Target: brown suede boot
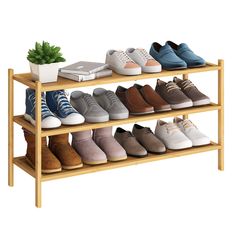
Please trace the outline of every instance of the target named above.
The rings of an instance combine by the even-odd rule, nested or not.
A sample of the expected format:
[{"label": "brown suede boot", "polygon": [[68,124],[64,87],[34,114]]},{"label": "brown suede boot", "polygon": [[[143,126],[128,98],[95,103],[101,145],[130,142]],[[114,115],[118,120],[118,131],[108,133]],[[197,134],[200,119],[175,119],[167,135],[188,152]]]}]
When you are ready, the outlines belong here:
[{"label": "brown suede boot", "polygon": [[[46,139],[46,137],[45,137],[43,138],[42,139],[42,173],[52,173],[62,171],[61,164],[59,161],[53,154],[47,146]],[[35,168],[35,135],[28,131],[24,129],[23,129],[26,142],[27,142],[27,148],[26,159],[30,165],[34,168]]]},{"label": "brown suede boot", "polygon": [[83,166],[83,164],[79,155],[68,142],[68,138],[69,134],[62,134],[60,135],[50,136],[49,139],[49,148],[60,161],[62,164],[62,168],[67,170],[79,168]]}]

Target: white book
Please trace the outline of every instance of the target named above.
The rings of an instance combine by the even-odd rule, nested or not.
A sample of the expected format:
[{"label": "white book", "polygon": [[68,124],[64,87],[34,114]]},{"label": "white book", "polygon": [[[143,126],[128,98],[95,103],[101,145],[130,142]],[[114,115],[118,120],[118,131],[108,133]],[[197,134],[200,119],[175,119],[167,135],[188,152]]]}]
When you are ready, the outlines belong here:
[{"label": "white book", "polygon": [[95,79],[96,75],[95,74],[83,75],[71,73],[67,73],[61,72],[59,70],[58,75],[61,77],[65,78],[79,82],[91,80]]},{"label": "white book", "polygon": [[70,65],[69,65],[60,69],[60,72],[69,73],[71,73],[83,75],[87,75],[92,74],[97,72],[108,68],[108,64],[95,62],[81,61],[78,62]]}]

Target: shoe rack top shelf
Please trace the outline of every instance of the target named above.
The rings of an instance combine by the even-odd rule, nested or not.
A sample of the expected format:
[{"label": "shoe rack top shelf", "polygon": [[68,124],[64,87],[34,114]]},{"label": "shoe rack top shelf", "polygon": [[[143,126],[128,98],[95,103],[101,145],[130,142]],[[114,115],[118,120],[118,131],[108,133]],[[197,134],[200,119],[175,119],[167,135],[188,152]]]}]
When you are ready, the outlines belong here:
[{"label": "shoe rack top shelf", "polygon": [[[169,117],[191,114],[195,113],[211,111],[216,110],[220,110],[222,106],[212,103],[208,105],[198,107],[194,107],[182,109],[156,113],[149,114],[136,116],[130,116],[129,118],[120,120],[110,120],[106,122],[96,123],[85,123],[78,125],[71,126],[67,126],[63,125],[57,128],[53,129],[43,129],[41,133],[42,138],[43,137],[55,135],[63,134],[71,132],[75,132],[80,131],[89,130],[106,127],[123,125],[124,124],[134,123],[143,121],[154,120]],[[26,129],[33,133],[35,133],[35,127],[25,120],[23,115],[19,115],[21,116],[14,116],[14,122],[15,122]]]},{"label": "shoe rack top shelf", "polygon": [[[58,81],[56,82],[42,84],[41,88],[43,92],[44,91],[50,91],[64,89],[69,89],[81,87],[94,86],[106,84],[133,81],[146,79],[163,77],[194,73],[204,72],[209,71],[219,70],[220,66],[216,64],[208,63],[207,64],[207,65],[203,67],[195,68],[189,68],[181,70],[176,70],[168,71],[164,70],[158,73],[150,74],[144,73],[140,75],[132,76],[126,76],[117,74],[113,72],[113,75],[109,77],[100,78],[93,80],[88,81],[78,82],[60,77],[58,77]],[[13,79],[33,89],[37,88],[36,87],[36,83],[33,80],[30,73],[26,73],[22,74],[14,74]]]}]

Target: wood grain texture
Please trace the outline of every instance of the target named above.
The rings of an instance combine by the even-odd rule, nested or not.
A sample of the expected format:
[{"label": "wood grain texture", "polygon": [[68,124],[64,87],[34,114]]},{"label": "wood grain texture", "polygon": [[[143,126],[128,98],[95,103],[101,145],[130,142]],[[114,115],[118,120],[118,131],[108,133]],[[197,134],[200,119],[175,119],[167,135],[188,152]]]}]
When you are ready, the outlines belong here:
[{"label": "wood grain texture", "polygon": [[221,108],[218,112],[218,142],[222,147],[222,149],[218,151],[218,169],[222,171],[224,170],[224,62],[223,60],[219,60],[218,63],[221,69],[218,72],[218,104],[222,105],[221,106]]},{"label": "wood grain texture", "polygon": [[13,163],[14,151],[14,123],[13,119],[14,115],[14,83],[13,76],[14,72],[13,69],[9,69],[8,72],[8,184],[9,186],[13,186],[14,184],[14,167]]},{"label": "wood grain texture", "polygon": [[36,100],[36,105],[35,110],[36,114],[35,115],[36,119],[35,136],[35,203],[36,207],[40,208],[41,206],[41,176],[42,150],[41,146],[42,148],[41,127],[41,84],[40,82],[36,82],[36,94],[35,92]]}]

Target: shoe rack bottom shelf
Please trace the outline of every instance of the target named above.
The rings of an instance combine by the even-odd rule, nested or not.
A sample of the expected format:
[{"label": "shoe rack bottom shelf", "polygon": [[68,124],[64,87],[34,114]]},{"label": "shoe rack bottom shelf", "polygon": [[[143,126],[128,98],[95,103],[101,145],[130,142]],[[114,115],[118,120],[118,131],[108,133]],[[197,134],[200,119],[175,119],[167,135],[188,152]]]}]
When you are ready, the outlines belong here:
[{"label": "shoe rack bottom shelf", "polygon": [[[204,152],[213,150],[217,150],[221,149],[221,145],[217,144],[218,143],[211,142],[211,144],[205,146],[195,147],[194,147],[187,149],[175,151],[168,150],[166,153],[157,155],[158,154],[148,154],[148,156],[143,158],[139,158],[129,157],[125,160],[117,162],[109,162],[105,164],[93,166],[88,165],[84,165],[82,168],[73,170],[63,170],[60,172],[49,174],[42,174],[42,181],[46,181],[51,180],[68,177],[85,174],[100,171],[112,169],[127,166],[156,161],[171,158],[188,155]],[[23,157],[18,157],[14,158],[14,164],[22,169],[32,176],[34,177],[35,176],[35,172],[34,170],[28,163],[25,156],[21,156]]]}]

